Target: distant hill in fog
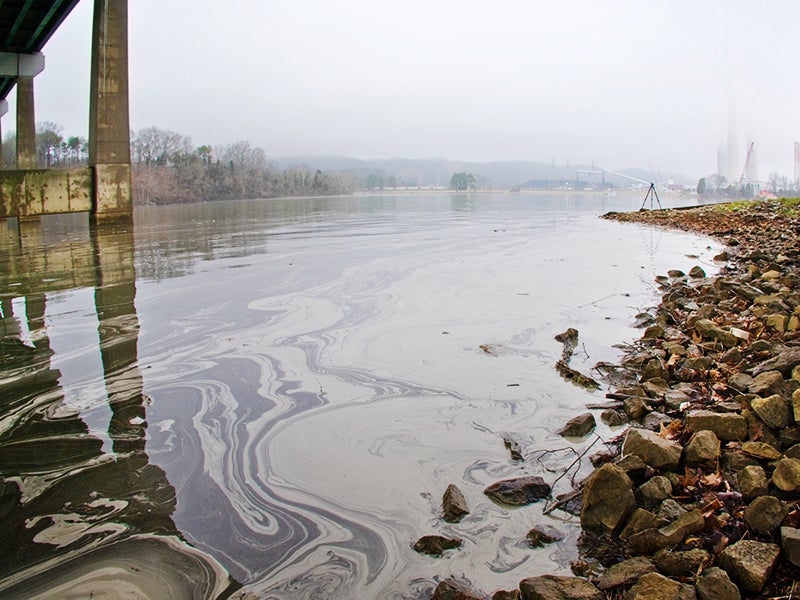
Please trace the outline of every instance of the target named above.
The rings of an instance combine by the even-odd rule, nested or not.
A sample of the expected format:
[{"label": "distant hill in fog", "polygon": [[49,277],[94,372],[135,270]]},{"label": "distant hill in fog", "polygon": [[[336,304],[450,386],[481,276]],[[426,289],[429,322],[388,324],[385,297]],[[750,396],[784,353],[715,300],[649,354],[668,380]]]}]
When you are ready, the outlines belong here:
[{"label": "distant hill in fog", "polygon": [[[530,161],[509,161],[477,162],[461,161],[437,158],[410,159],[406,158],[362,159],[339,156],[297,156],[273,158],[272,162],[283,169],[301,165],[325,172],[351,173],[361,178],[374,174],[381,176],[384,181],[392,180],[398,186],[448,186],[453,173],[460,172],[472,173],[475,177],[479,188],[509,189],[531,180],[578,180],[598,183],[603,177],[598,174],[591,175],[587,171],[600,171],[601,167],[588,164],[573,164],[569,165]],[[681,174],[652,172],[641,168],[609,168],[646,181],[658,182],[672,180],[676,183],[693,184]],[[606,173],[605,180],[616,185],[627,186],[636,183]]]}]

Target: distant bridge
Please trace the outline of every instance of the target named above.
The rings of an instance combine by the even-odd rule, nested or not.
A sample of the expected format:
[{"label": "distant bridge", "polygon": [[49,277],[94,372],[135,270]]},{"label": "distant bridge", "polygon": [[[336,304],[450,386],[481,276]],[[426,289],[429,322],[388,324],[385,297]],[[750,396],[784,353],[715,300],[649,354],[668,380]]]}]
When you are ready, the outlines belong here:
[{"label": "distant bridge", "polygon": [[[132,219],[128,74],[127,0],[94,0],[94,11],[90,73],[89,166],[85,168],[58,170],[39,169],[37,162],[34,79],[45,67],[42,48],[80,0],[0,0],[0,118],[8,112],[7,96],[16,86],[16,170],[0,170],[0,218],[17,217],[21,224],[35,222],[41,215],[71,212],[90,212],[98,224],[130,223]],[[0,160],[3,154],[0,138]]]}]

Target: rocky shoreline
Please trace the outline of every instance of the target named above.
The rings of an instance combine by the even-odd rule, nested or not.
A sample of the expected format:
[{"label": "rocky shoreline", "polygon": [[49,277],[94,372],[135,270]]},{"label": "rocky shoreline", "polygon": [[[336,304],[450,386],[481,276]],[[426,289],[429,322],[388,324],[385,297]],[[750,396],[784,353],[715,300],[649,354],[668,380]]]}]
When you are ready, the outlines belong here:
[{"label": "rocky shoreline", "polygon": [[[698,265],[687,274],[674,270],[657,279],[663,291],[660,306],[636,317],[644,330],[641,339],[630,347],[620,364],[595,366],[613,390],[601,418],[610,425],[628,425],[609,451],[591,457],[595,470],[570,497],[561,499],[557,507],[581,515],[581,560],[573,566],[574,577],[544,575],[523,580],[517,590],[494,592],[492,599],[555,600],[690,600],[723,600],[800,597],[800,300],[800,199],[774,201],[742,202],[681,209],[606,214],[604,218],[627,222],[647,223],[701,233],[723,240],[728,249],[716,257],[720,273],[708,274]],[[466,600],[490,597],[462,582],[449,579],[438,583],[433,600]],[[568,424],[584,432],[593,428],[593,415],[587,412]],[[538,498],[516,489],[527,503],[550,493],[536,480]],[[573,334],[569,331],[559,335],[566,351]],[[547,531],[531,542],[548,543]],[[563,359],[560,370],[570,372]],[[509,487],[506,481],[491,487]]]}]

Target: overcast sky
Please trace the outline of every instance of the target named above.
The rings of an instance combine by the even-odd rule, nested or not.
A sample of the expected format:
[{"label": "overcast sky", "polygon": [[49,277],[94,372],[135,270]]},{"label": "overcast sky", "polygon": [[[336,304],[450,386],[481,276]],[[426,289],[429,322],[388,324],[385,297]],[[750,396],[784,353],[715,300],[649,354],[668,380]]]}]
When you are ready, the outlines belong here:
[{"label": "overcast sky", "polygon": [[[798,76],[800,1],[672,0],[663,2],[638,0],[378,0],[129,0],[132,129],[154,125],[190,136],[194,144],[223,144],[245,139],[264,148],[268,155],[335,154],[359,157],[436,157],[482,161],[510,159],[594,163],[612,169],[639,166],[699,176],[717,172],[717,147],[726,142],[730,122],[736,123],[740,169],[744,164],[747,139],[756,143],[760,179],[775,171],[793,177],[793,142],[800,137],[800,80]],[[36,80],[37,119],[63,123],[65,135],[86,135],[92,1],[82,0],[45,48],[47,68]],[[14,129],[11,114],[3,120],[4,130]]]}]

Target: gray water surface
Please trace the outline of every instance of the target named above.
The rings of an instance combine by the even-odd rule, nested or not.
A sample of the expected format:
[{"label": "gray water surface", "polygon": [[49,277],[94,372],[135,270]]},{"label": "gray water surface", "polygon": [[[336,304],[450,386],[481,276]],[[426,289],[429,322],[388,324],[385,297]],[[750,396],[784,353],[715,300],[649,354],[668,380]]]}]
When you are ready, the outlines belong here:
[{"label": "gray water surface", "polygon": [[[13,221],[0,226],[0,296],[3,320],[0,372],[0,596],[12,598],[163,597],[167,589],[177,597],[326,598],[424,598],[442,577],[465,575],[486,592],[515,588],[521,579],[545,573],[567,574],[577,552],[578,520],[562,512],[542,515],[543,502],[516,509],[497,505],[482,494],[485,486],[504,478],[538,474],[551,483],[597,438],[566,441],[554,432],[589,403],[604,401],[604,389],[591,393],[562,380],[554,369],[562,348],[552,337],[571,326],[579,330],[581,343],[570,365],[591,376],[594,363],[619,359],[619,344],[639,338],[633,317],[659,300],[653,278],[671,268],[717,270],[711,258],[720,248],[698,236],[598,219],[607,210],[638,210],[641,196],[434,193],[212,203],[137,209],[133,233],[90,233],[83,215],[44,220],[42,238],[20,236]],[[464,546],[438,559],[414,553],[412,544],[430,532],[462,537]],[[472,511],[460,524],[441,520],[441,496],[450,482],[460,486]],[[554,526],[565,540],[537,550],[526,546],[525,535],[536,523]],[[590,471],[587,459],[556,483],[555,493],[565,492]],[[512,462],[502,438],[516,439],[527,458]],[[607,440],[619,433],[601,425],[595,433]]]}]

